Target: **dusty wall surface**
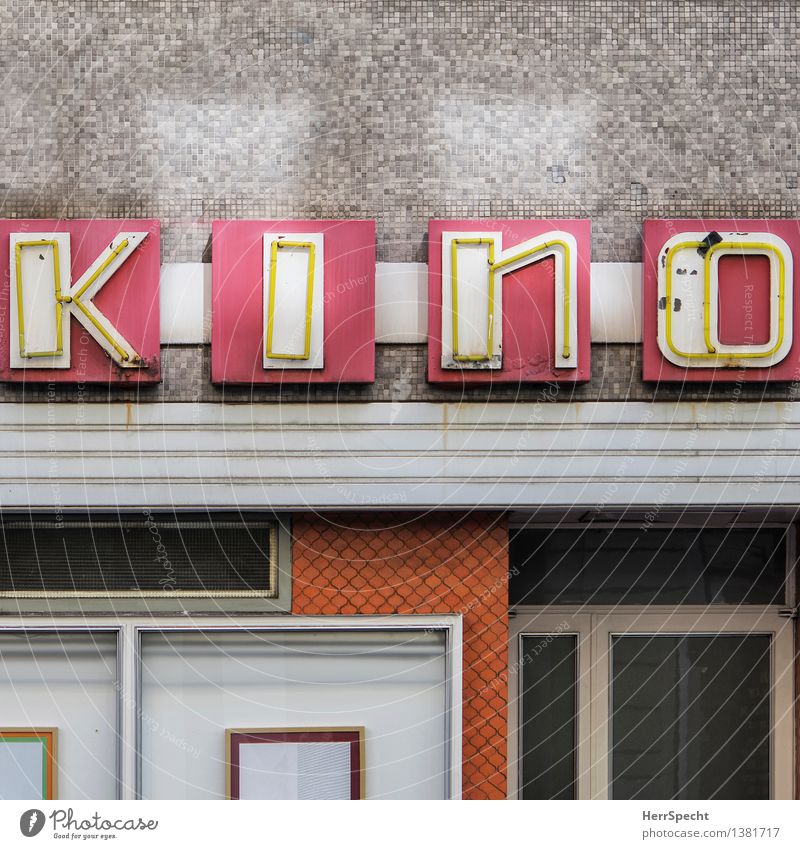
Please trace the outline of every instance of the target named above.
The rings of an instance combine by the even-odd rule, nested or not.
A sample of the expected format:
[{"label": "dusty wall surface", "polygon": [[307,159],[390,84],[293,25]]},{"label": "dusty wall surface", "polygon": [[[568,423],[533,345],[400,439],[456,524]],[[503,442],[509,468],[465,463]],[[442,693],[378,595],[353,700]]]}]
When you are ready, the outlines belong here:
[{"label": "dusty wall surface", "polygon": [[378,219],[379,260],[425,260],[428,217],[588,217],[593,220],[594,260],[637,260],[641,218],[654,215],[797,216],[800,167],[796,118],[800,77],[796,56],[800,9],[794,2],[602,2],[348,2],[207,2],[203,0],[44,0],[8,0],[0,10],[0,27],[4,37],[0,214],[34,216],[151,216],[163,219],[165,259],[199,261],[205,253],[213,217],[365,217]]}]

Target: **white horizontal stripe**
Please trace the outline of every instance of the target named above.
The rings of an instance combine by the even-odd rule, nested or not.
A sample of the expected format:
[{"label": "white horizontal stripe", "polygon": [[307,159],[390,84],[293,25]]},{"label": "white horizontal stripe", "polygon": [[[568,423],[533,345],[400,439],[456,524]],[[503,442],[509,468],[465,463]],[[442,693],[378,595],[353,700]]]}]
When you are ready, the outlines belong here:
[{"label": "white horizontal stripe", "polygon": [[[376,306],[375,315],[377,344],[427,342],[427,314],[428,308],[427,263],[376,263]],[[161,267],[161,344],[207,344],[210,340],[211,310],[211,265],[202,263],[167,263]],[[641,263],[591,263],[591,339],[595,342],[641,342]]]},{"label": "white horizontal stripe", "polygon": [[637,343],[642,341],[641,323],[642,303],[642,263],[591,263],[591,340],[595,342],[618,343]]},{"label": "white horizontal stripe", "polygon": [[216,405],[210,404],[82,405],[0,404],[0,507],[137,505],[302,508],[389,506],[413,508],[447,506],[528,507],[542,505],[611,507],[615,505],[800,504],[800,405],[775,403],[686,405],[633,403],[521,404]]},{"label": "white horizontal stripe", "polygon": [[205,344],[210,342],[211,316],[211,265],[202,263],[165,263],[161,268],[160,302],[161,306],[161,344]]},{"label": "white horizontal stripe", "polygon": [[376,310],[375,315],[377,343],[421,343],[427,341],[427,319],[428,297],[427,263],[377,263],[375,284]]}]

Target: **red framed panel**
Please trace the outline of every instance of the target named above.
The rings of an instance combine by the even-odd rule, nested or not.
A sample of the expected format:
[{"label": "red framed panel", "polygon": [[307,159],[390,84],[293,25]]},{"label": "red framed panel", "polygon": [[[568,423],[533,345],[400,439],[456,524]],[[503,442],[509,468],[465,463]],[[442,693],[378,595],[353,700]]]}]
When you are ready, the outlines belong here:
[{"label": "red framed panel", "polygon": [[[0,225],[0,380],[8,382],[142,384],[152,384],[160,381],[160,222],[153,219],[106,219],[84,220],[44,219],[2,219]],[[11,234],[38,233],[69,234],[70,262],[69,278],[75,283],[122,232],[132,232],[147,234],[91,300],[93,304],[134,349],[140,359],[137,367],[124,368],[114,362],[77,319],[64,312],[63,333],[69,334],[70,364],[68,368],[37,367],[35,362],[24,368],[13,368],[11,361],[11,335],[18,332],[16,315],[11,314]]]},{"label": "red framed panel", "polygon": [[[432,382],[451,385],[540,382],[575,383],[588,381],[590,377],[590,291],[591,225],[589,220],[501,220],[474,219],[470,220],[430,220],[429,227],[428,379]],[[577,302],[577,333],[571,344],[578,346],[577,368],[559,368],[555,337],[556,296],[555,291],[555,260],[550,256],[504,275],[502,290],[502,368],[492,370],[447,368],[442,367],[442,317],[443,307],[442,250],[443,232],[477,232],[502,232],[502,249],[506,250],[534,238],[555,231],[571,234],[577,243],[577,270],[576,291],[569,293]]]},{"label": "red framed panel", "polygon": [[312,743],[350,743],[350,799],[355,800],[365,799],[364,734],[364,727],[353,728],[251,729],[228,729],[227,734],[227,767],[226,782],[227,798],[239,800],[240,796],[240,748],[241,744]]},{"label": "red framed panel", "polygon": [[[800,221],[764,219],[649,219],[643,224],[643,380],[658,382],[699,382],[710,383],[795,381],[800,378],[800,345],[796,338],[800,324],[800,305],[797,294],[800,247]],[[746,366],[733,358],[724,365],[688,367],[669,361],[659,346],[659,310],[666,307],[666,299],[659,292],[659,267],[665,273],[668,242],[678,240],[683,233],[703,233],[714,242],[723,233],[756,239],[760,233],[783,240],[791,253],[790,259],[793,282],[792,296],[784,305],[792,327],[792,345],[779,362],[763,368],[753,364]],[[768,256],[751,255],[745,256],[726,255],[720,259],[718,270],[718,307],[716,317],[719,342],[725,345],[762,346],[770,336],[770,263]],[[698,269],[691,270],[700,290],[705,286],[704,274]],[[746,291],[748,300],[746,306],[743,297]]]},{"label": "red framed panel", "polygon": [[[260,220],[242,221],[220,220],[212,224],[212,345],[211,360],[212,382],[220,384],[341,383],[371,383],[375,378],[375,222],[367,220]],[[324,241],[324,368],[306,368],[265,369],[263,362],[264,329],[264,234],[322,234]]]}]

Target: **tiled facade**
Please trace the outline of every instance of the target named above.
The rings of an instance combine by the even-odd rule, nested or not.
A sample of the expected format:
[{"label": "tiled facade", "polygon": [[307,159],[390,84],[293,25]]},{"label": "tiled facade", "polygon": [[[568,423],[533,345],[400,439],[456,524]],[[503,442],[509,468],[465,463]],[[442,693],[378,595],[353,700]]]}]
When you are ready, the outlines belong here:
[{"label": "tiled facade", "polygon": [[751,6],[720,0],[666,4],[659,0],[554,2],[349,2],[214,2],[210,0],[48,0],[38,3],[10,0],[0,10],[4,38],[0,214],[36,217],[146,216],[162,218],[165,260],[206,259],[212,218],[377,218],[379,260],[425,260],[428,218],[591,217],[595,260],[637,260],[640,227],[645,216],[797,217],[800,198],[800,150],[797,144],[798,69],[795,56],[800,7],[785,0],[768,0]]},{"label": "tiled facade", "polygon": [[293,518],[293,613],[308,615],[459,613],[464,616],[463,669],[463,797],[469,799],[494,799],[506,796],[506,766],[508,589],[507,529],[504,521],[494,515],[477,512],[471,514],[439,513],[423,516],[396,513],[344,514],[296,514]]},{"label": "tiled facade", "polygon": [[[747,5],[729,0],[671,3],[660,0],[577,0],[571,3],[434,0],[262,2],[258,0],[9,0],[0,6],[4,95],[0,105],[0,217],[149,217],[161,219],[163,262],[211,262],[211,221],[218,218],[375,218],[379,261],[426,262],[428,219],[587,218],[592,221],[592,260],[600,262],[641,260],[641,224],[647,217],[800,218],[800,146],[797,142],[800,72],[796,58],[800,5],[783,0]],[[506,791],[506,728],[508,656],[507,530],[500,513],[371,514],[293,514],[293,614],[461,613],[464,617],[463,784],[465,798],[504,798]],[[715,401],[725,403],[796,400],[797,384],[645,385],[639,344],[593,344],[591,382],[576,386],[440,387],[426,381],[425,345],[377,345],[374,385],[212,386],[208,345],[162,347],[162,384],[150,387],[0,385],[0,403],[85,403],[134,402],[235,403],[521,401],[529,404],[586,401]]]},{"label": "tiled facade", "polygon": [[[493,3],[386,2],[210,3],[193,0],[147,0],[139,3],[57,0],[34,4],[12,1],[0,8],[0,23],[6,39],[0,180],[0,216],[160,217],[163,261],[210,261],[210,223],[215,217],[376,218],[379,260],[426,261],[428,218],[584,217],[592,219],[594,261],[639,260],[641,222],[650,216],[797,217],[800,209],[800,147],[796,144],[798,72],[793,53],[800,20],[800,8],[788,2],[762,2],[744,14],[734,2],[665,3],[657,2]],[[376,385],[336,389],[219,390],[208,385],[207,354],[195,349],[164,350],[165,384],[157,390],[83,390],[83,399],[235,400],[349,400],[538,399],[542,387],[442,390],[425,384],[422,349],[393,347],[379,349]],[[595,345],[592,384],[558,392],[557,399],[729,399],[733,388],[654,389],[641,383],[638,347]],[[44,399],[48,390],[1,388],[1,400]],[[787,398],[787,387],[748,390],[751,400]],[[75,391],[58,389],[51,399],[74,397]]]},{"label": "tiled facade", "polygon": [[438,386],[428,383],[426,377],[427,358],[425,345],[376,345],[376,374],[374,384],[356,385],[213,386],[210,381],[210,350],[208,346],[171,346],[162,348],[162,384],[151,387],[113,387],[84,385],[0,384],[0,402],[48,403],[53,402],[103,403],[132,401],[145,402],[223,403],[386,402],[481,402],[486,401],[539,403],[593,401],[715,401],[728,403],[795,400],[800,389],[795,383],[757,383],[737,382],[712,386],[701,384],[643,384],[641,377],[641,346],[630,344],[596,344],[592,346],[592,377],[590,382],[573,386],[546,384],[479,386]]}]

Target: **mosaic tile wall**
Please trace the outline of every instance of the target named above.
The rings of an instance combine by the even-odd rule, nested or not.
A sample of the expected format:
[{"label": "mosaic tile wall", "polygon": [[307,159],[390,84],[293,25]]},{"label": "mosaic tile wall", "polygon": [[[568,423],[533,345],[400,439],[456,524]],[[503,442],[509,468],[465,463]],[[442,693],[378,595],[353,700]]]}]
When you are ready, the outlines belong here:
[{"label": "mosaic tile wall", "polygon": [[406,0],[264,2],[260,0],[5,0],[0,6],[3,96],[0,106],[0,214],[32,216],[153,216],[164,220],[164,259],[190,261],[206,256],[211,220],[216,217],[373,217],[377,219],[380,260],[425,260],[428,217],[590,217],[594,223],[594,260],[638,259],[640,221],[649,215],[797,216],[800,208],[800,147],[797,142],[800,71],[796,58],[800,5],[791,0],[668,2],[662,0],[573,2]]},{"label": "mosaic tile wall", "polygon": [[255,386],[215,386],[210,383],[210,348],[206,346],[172,346],[162,348],[162,384],[153,386],[124,388],[86,385],[0,384],[0,402],[75,402],[98,403],[121,401],[240,403],[257,402],[298,403],[307,402],[402,402],[517,401],[538,402],[603,401],[684,401],[747,402],[800,400],[800,386],[793,384],[734,383],[712,386],[701,384],[644,384],[641,379],[641,346],[629,344],[594,344],[592,348],[592,377],[590,382],[576,386],[550,384],[512,385],[489,387],[445,387],[429,384],[426,380],[427,357],[425,345],[376,345],[376,382],[367,385]]},{"label": "mosaic tile wall", "polygon": [[[0,102],[0,216],[150,216],[162,218],[164,261],[209,261],[210,220],[217,217],[368,217],[377,219],[379,260],[426,260],[426,223],[430,217],[591,217],[594,261],[639,260],[642,218],[659,215],[800,217],[800,145],[798,139],[800,5],[789,0],[669,2],[604,0],[565,3],[422,0],[281,2],[204,0],[8,0],[0,5],[0,22],[6,47],[0,60],[5,95]],[[425,385],[421,348],[379,348],[377,385],[329,390],[225,390],[225,398],[404,400],[451,398],[460,393]],[[559,398],[653,398],[653,389],[640,384],[637,348],[612,345],[596,349],[592,385],[559,392]],[[164,350],[165,384],[139,397],[217,400],[223,393],[208,385],[206,353],[184,348]],[[490,393],[497,399],[539,397],[542,388],[509,388]],[[38,398],[45,390],[3,388],[0,399]],[[760,398],[786,397],[785,386],[749,389]],[[89,390],[91,401],[126,396],[125,391]],[[708,389],[694,387],[680,397],[709,398]],[[676,398],[679,387],[659,390],[658,398]],[[487,398],[487,390],[472,390],[461,397]],[[730,390],[718,388],[712,397],[727,398]]]}]

